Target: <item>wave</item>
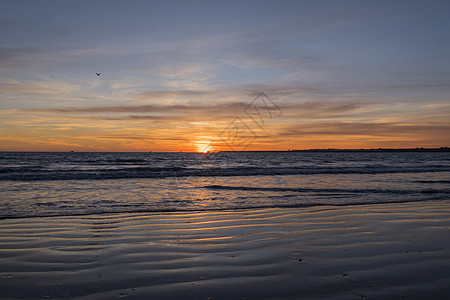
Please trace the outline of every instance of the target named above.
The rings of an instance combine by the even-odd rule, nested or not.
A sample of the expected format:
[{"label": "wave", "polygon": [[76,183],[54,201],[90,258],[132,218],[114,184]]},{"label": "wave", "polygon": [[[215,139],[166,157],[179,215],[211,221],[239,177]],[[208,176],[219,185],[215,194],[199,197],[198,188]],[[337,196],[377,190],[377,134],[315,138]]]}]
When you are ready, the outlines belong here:
[{"label": "wave", "polygon": [[[450,172],[450,166],[435,165],[419,166],[388,166],[384,165],[370,166],[346,167],[314,166],[290,167],[265,167],[249,166],[227,167],[200,167],[202,168],[174,166],[168,167],[135,166],[131,165],[126,167],[119,167],[88,169],[79,168],[57,169],[38,166],[24,166],[4,167],[0,168],[0,180],[10,180],[14,181],[19,180],[76,180],[93,179],[97,180],[108,179],[158,178],[174,177],[207,176],[228,176],[291,175],[339,174],[370,174],[403,173],[440,172]],[[449,183],[444,180],[439,183]],[[131,163],[138,163],[134,161]]]},{"label": "wave", "polygon": [[450,194],[450,189],[425,189],[415,190],[407,189],[409,190],[395,189],[345,189],[323,188],[300,188],[278,187],[260,187],[238,186],[208,185],[210,186],[204,186],[204,188],[215,190],[230,190],[253,191],[276,192],[288,192],[311,193],[321,193],[344,194],[369,194],[367,193],[377,194],[381,193],[388,194],[411,194],[415,193],[434,194],[442,193],[445,194]]},{"label": "wave", "polygon": [[[91,207],[93,210],[73,211],[74,206],[66,206],[67,210],[55,210],[47,212],[34,212],[30,211],[12,214],[6,214],[0,215],[0,220],[9,219],[29,218],[48,217],[58,217],[65,216],[69,217],[76,216],[99,215],[112,214],[123,214],[134,213],[138,214],[151,213],[176,213],[199,212],[222,211],[238,211],[258,209],[285,208],[297,208],[320,207],[342,207],[366,205],[388,204],[411,203],[429,201],[448,201],[448,197],[431,197],[418,199],[417,198],[387,199],[383,201],[374,201],[368,200],[356,202],[318,202],[312,201],[307,203],[277,204],[246,205],[242,206],[238,205],[231,205],[224,207],[202,207],[188,208],[181,206],[167,208],[159,207],[153,207],[143,208],[142,205],[135,204],[121,205],[112,205],[105,209],[98,207]],[[63,208],[61,205],[59,208]]]},{"label": "wave", "polygon": [[435,183],[442,184],[442,183],[446,184],[450,183],[450,180],[418,180],[414,182],[423,183]]}]

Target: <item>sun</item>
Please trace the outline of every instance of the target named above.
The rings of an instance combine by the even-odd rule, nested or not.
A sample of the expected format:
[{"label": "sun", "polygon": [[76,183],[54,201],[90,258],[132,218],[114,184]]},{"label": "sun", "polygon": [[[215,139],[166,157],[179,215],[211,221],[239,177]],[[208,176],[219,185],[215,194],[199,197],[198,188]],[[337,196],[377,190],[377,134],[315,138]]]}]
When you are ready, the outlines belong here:
[{"label": "sun", "polygon": [[205,144],[207,145],[199,145],[198,148],[198,152],[203,153],[208,153],[210,150],[210,144]]},{"label": "sun", "polygon": [[194,143],[196,144],[197,152],[206,154],[206,153],[210,152],[215,151],[215,146],[214,148],[213,142],[209,141],[195,141]]}]

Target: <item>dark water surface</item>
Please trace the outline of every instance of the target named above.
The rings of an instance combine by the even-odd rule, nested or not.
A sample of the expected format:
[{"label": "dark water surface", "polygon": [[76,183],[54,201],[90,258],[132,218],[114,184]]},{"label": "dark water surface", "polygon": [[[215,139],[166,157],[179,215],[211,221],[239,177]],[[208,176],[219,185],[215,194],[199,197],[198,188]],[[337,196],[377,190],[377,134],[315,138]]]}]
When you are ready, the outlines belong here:
[{"label": "dark water surface", "polygon": [[178,211],[255,208],[260,207],[294,207],[324,205],[342,205],[439,200],[448,200],[450,195],[450,152],[227,152],[203,154],[195,153],[70,153],[2,152],[0,156],[0,218],[89,214],[157,211]]}]

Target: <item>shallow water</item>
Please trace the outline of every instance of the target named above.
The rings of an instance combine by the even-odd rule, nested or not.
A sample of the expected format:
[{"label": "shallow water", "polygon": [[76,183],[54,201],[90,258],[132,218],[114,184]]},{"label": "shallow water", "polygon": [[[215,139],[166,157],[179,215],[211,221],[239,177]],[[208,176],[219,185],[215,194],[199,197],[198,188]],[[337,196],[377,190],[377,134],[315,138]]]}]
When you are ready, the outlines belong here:
[{"label": "shallow water", "polygon": [[106,213],[182,211],[261,208],[266,207],[296,207],[326,205],[343,205],[440,200],[448,200],[450,195],[450,152],[385,152],[381,153],[349,152],[227,152],[204,154],[188,153],[0,153],[0,218],[44,216],[57,216]]}]

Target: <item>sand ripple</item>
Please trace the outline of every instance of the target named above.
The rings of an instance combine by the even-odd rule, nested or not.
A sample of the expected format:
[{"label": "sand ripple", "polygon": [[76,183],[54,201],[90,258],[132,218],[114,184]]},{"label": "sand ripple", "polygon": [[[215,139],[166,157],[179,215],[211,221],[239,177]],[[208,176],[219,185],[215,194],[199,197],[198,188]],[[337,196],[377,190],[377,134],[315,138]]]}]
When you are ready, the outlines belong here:
[{"label": "sand ripple", "polygon": [[124,297],[138,299],[306,299],[311,298],[356,299],[444,299],[450,295],[450,201],[413,203],[340,207],[298,208],[178,213],[97,215],[71,217],[56,217],[0,220],[0,290],[2,299],[107,299]]}]

